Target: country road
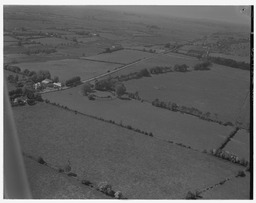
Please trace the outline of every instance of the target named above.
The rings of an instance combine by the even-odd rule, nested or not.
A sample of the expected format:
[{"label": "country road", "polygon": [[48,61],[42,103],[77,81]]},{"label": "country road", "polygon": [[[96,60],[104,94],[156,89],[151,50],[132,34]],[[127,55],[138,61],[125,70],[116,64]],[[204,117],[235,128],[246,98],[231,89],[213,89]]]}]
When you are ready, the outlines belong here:
[{"label": "country road", "polygon": [[[160,55],[166,55],[171,52],[172,52],[177,48],[175,48],[169,51],[157,54],[156,54],[153,56],[141,59],[138,60],[128,64],[122,66],[115,70],[111,71],[110,71],[106,73],[101,74],[92,78],[81,81],[83,83],[90,82],[106,76],[122,70],[127,68],[138,63],[154,58],[159,56]],[[48,93],[50,92],[61,91],[72,88],[73,87],[66,87],[66,88],[58,90],[56,89],[43,92],[41,92],[41,94]]]}]

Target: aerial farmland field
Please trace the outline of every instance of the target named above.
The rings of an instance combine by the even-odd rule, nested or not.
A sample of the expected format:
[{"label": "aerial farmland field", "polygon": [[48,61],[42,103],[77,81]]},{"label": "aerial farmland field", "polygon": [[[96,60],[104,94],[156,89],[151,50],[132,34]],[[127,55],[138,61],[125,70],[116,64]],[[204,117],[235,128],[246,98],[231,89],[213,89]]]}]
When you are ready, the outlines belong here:
[{"label": "aerial farmland field", "polygon": [[198,59],[183,55],[175,53],[169,53],[162,55],[156,54],[152,55],[152,58],[147,59],[137,63],[133,65],[129,66],[129,68],[124,69],[121,71],[111,74],[113,77],[121,75],[126,75],[133,72],[138,72],[141,70],[146,68],[147,69],[154,68],[158,66],[163,67],[173,67],[177,64],[180,65],[185,64],[191,67],[194,67],[192,66],[201,62]]},{"label": "aerial farmland field", "polygon": [[[103,6],[29,5],[3,5],[3,37],[4,119],[4,199],[21,199],[32,198],[28,193],[21,197],[13,192],[14,186],[19,191],[26,190],[35,199],[158,199],[253,199],[253,179],[252,116],[252,72],[249,65],[252,6],[237,6],[145,6]],[[27,178],[30,188],[18,185],[19,178]],[[13,140],[17,141],[13,149],[8,143],[14,144]],[[25,169],[26,175],[20,175]],[[21,165],[13,167],[12,163]],[[18,169],[15,173],[11,169]]]},{"label": "aerial farmland field", "polygon": [[[28,106],[13,109],[22,149],[24,152],[33,156],[42,156],[47,163],[60,167],[64,166],[69,158],[71,163],[72,171],[77,174],[80,179],[85,178],[91,180],[95,183],[106,181],[110,183],[115,190],[121,190],[125,197],[130,199],[167,198],[185,198],[187,192],[191,190],[202,189],[208,185],[212,185],[230,176],[234,176],[241,167],[202,153],[180,147],[145,136],[133,132],[116,126],[99,121],[58,108],[48,104],[38,104],[33,107]],[[32,128],[25,128],[22,126],[32,126]],[[37,117],[32,121],[31,117]]]},{"label": "aerial farmland field", "polygon": [[27,69],[31,71],[48,70],[49,70],[52,76],[58,76],[61,82],[71,78],[75,76],[80,76],[82,80],[90,79],[91,78],[103,73],[105,73],[109,70],[113,70],[113,69],[118,67],[121,65],[107,63],[97,62],[78,59],[67,59],[63,60],[59,60],[53,61],[55,60],[45,62],[33,63],[23,63],[17,64],[22,70]]},{"label": "aerial farmland field", "polygon": [[243,159],[248,160],[250,159],[250,140],[249,133],[244,130],[240,130],[231,140],[226,146],[224,149],[225,150],[230,152],[241,158],[245,158]]},{"label": "aerial farmland field", "polygon": [[[130,80],[125,82],[128,92],[133,92],[138,91],[140,96],[144,99],[151,101],[158,99],[162,101],[170,101],[175,102],[180,105],[197,108],[205,112],[209,112],[218,114],[219,118],[230,121],[234,121],[239,117],[240,110],[249,91],[249,79],[250,75],[249,71],[245,71],[237,69],[233,69],[225,66],[213,65],[210,71],[195,71],[184,73],[170,73],[153,76],[149,78],[144,78],[137,80]],[[249,119],[244,122],[248,123]]]},{"label": "aerial farmland field", "polygon": [[74,42],[67,40],[58,38],[50,37],[49,37],[47,38],[33,39],[33,41],[38,42],[44,45],[48,45],[55,46],[63,44],[74,44]]},{"label": "aerial farmland field", "polygon": [[106,99],[97,99],[94,101],[89,100],[87,97],[82,95],[80,86],[60,92],[47,93],[42,97],[51,101],[68,107],[79,112],[97,116],[109,120],[113,120],[117,123],[121,123],[125,125],[131,125],[131,126],[148,132],[152,132],[154,136],[161,139],[173,141],[185,144],[201,151],[205,149],[210,149],[217,148],[226,138],[233,129],[229,127],[225,127],[215,123],[210,123],[199,119],[195,117],[169,111],[155,107],[150,104],[145,102],[143,103],[134,100]]},{"label": "aerial farmland field", "polygon": [[101,61],[112,62],[122,63],[126,64],[131,63],[140,59],[148,58],[153,56],[153,54],[145,52],[130,50],[118,50],[120,51],[115,51],[111,53],[106,53],[95,56],[87,57],[85,58],[88,59]]}]

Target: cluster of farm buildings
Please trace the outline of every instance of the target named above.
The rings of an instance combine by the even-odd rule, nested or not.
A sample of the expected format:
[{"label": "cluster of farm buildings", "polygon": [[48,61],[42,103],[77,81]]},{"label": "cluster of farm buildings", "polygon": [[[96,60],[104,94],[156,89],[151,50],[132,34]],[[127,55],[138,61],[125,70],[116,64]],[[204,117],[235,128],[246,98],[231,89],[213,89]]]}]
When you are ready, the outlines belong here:
[{"label": "cluster of farm buildings", "polygon": [[41,87],[45,88],[50,87],[57,88],[55,89],[60,89],[64,86],[59,82],[54,82],[50,79],[44,79],[43,81],[39,82],[38,82],[33,85],[35,90],[37,90]]}]

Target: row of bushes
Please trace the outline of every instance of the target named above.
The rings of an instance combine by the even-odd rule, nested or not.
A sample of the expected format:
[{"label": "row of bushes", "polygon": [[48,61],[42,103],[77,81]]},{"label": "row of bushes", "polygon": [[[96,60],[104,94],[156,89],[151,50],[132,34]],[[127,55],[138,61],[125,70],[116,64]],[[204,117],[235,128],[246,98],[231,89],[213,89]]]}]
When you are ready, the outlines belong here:
[{"label": "row of bushes", "polygon": [[190,107],[180,106],[175,103],[160,101],[158,100],[160,99],[155,99],[152,103],[152,105],[158,107],[170,110],[175,112],[180,111],[178,112],[184,113],[195,116],[203,120],[204,120],[217,123],[221,125],[228,126],[234,126],[233,123],[229,122],[223,122],[219,120],[211,118],[211,113],[209,112],[204,113],[201,111],[193,107]]},{"label": "row of bushes", "polygon": [[109,196],[113,197],[117,199],[123,199],[123,195],[122,195],[121,191],[116,191],[116,192],[113,190],[111,185],[106,182],[102,182],[97,186],[97,190]]},{"label": "row of bushes", "polygon": [[123,125],[123,123],[122,122],[118,123],[112,120],[108,120],[103,118],[91,115],[86,114],[84,113],[78,112],[75,110],[69,109],[67,106],[61,105],[57,103],[53,102],[53,103],[46,99],[45,101],[44,99],[45,102],[64,109],[67,110],[74,112],[75,114],[79,113],[79,114],[87,116],[98,120],[113,124],[127,129],[132,130],[135,132],[146,135],[152,137],[153,137],[153,133],[152,132],[148,132],[141,130],[137,128],[135,128],[129,125]]},{"label": "row of bushes", "polygon": [[194,68],[194,70],[210,70],[210,68],[208,67],[212,66],[212,63],[208,61],[206,61],[195,65]]},{"label": "row of bushes", "polygon": [[69,87],[71,86],[75,86],[81,84],[81,78],[79,76],[75,76],[77,77],[74,77],[68,80],[66,80],[66,86],[70,86]]},{"label": "row of bushes", "polygon": [[220,149],[216,150],[217,149],[213,149],[208,151],[205,150],[202,152],[210,154],[217,157],[227,160],[232,162],[246,167],[249,166],[249,162],[243,158],[240,159],[240,158],[235,155],[228,152]]},{"label": "row of bushes", "polygon": [[17,66],[12,66],[5,64],[4,67],[5,70],[8,70],[15,73],[20,73],[21,71],[21,69]]},{"label": "row of bushes", "polygon": [[50,48],[38,49],[34,49],[32,48],[27,50],[23,53],[28,55],[35,54],[43,53],[48,54],[55,53],[57,50],[54,48]]},{"label": "row of bushes", "polygon": [[130,73],[126,75],[117,76],[117,79],[120,81],[127,81],[133,79],[139,79],[143,77],[149,77],[151,76],[148,70],[147,69],[143,69],[138,72],[137,72]]},{"label": "row of bushes", "polygon": [[163,67],[158,66],[154,67],[149,69],[149,70],[151,74],[160,74],[170,72],[174,71],[171,69],[173,69],[170,65],[170,67],[167,66]]},{"label": "row of bushes", "polygon": [[177,64],[173,67],[169,66],[168,68],[168,66],[164,66],[162,67],[158,66],[151,68],[149,69],[151,70],[149,70],[151,74],[160,74],[170,72],[188,72],[188,70],[189,66],[185,64],[180,65],[178,64]]},{"label": "row of bushes", "polygon": [[236,68],[244,70],[250,70],[250,64],[248,63],[242,62],[238,62],[234,60],[230,59],[223,58],[219,57],[208,57],[208,61],[209,60],[214,63],[227,66],[234,68]]}]

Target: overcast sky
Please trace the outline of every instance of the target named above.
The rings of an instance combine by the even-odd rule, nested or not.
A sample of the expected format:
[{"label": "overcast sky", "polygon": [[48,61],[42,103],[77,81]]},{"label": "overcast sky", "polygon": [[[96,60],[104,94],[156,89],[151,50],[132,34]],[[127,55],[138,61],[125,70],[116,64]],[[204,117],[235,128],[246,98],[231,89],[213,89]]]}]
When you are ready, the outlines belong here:
[{"label": "overcast sky", "polygon": [[[207,19],[240,24],[245,24],[250,25],[250,6],[118,6],[111,9],[137,13],[146,14],[155,14],[167,16],[191,18],[200,19]],[[245,8],[244,11],[241,12],[242,8]]]}]

